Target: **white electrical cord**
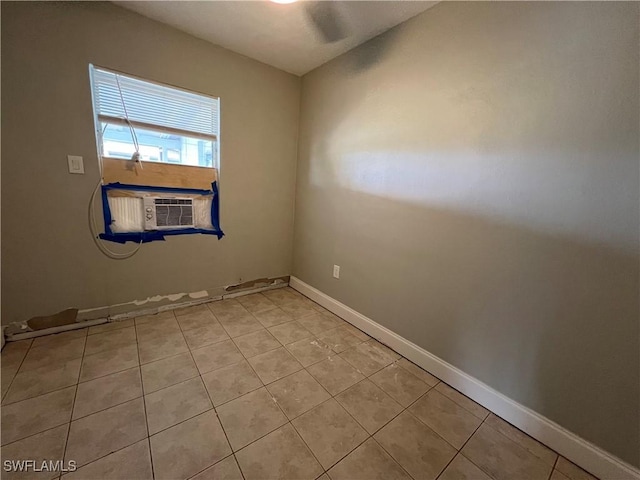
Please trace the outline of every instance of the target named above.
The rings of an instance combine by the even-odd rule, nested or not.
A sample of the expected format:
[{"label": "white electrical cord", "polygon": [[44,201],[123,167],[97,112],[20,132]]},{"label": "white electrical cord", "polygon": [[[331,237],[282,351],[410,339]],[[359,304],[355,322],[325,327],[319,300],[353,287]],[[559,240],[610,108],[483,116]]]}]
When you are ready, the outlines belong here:
[{"label": "white electrical cord", "polygon": [[141,169],[143,169],[142,165],[141,156],[139,150],[139,145],[136,133],[129,119],[128,114],[121,87],[119,80],[119,75],[115,75],[116,82],[118,89],[120,98],[124,113],[124,119],[129,127],[134,145],[135,151],[131,159],[136,162],[140,165]]},{"label": "white electrical cord", "polygon": [[[95,198],[102,185],[103,171],[101,148],[98,153],[100,178],[92,194],[89,204],[88,216],[90,231],[95,244],[104,255],[112,259],[119,260],[127,259],[132,257],[139,251],[142,244],[142,237],[139,243],[133,251],[124,253],[114,252],[101,242],[98,232],[98,228],[95,216]],[[116,80],[123,108],[125,115],[124,119],[130,129],[135,150],[132,159],[138,163],[142,169],[142,165],[137,136],[133,127],[129,120],[120,85],[118,75],[116,75]],[[102,143],[102,137],[108,125],[107,123],[100,133]]]}]

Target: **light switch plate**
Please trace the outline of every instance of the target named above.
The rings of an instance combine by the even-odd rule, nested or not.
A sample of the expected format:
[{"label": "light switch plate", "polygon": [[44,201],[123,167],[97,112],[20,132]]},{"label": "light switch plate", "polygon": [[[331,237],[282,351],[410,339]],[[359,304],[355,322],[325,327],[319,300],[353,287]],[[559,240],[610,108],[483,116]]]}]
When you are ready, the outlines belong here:
[{"label": "light switch plate", "polygon": [[68,163],[69,173],[74,174],[84,174],[83,156],[67,155]]}]

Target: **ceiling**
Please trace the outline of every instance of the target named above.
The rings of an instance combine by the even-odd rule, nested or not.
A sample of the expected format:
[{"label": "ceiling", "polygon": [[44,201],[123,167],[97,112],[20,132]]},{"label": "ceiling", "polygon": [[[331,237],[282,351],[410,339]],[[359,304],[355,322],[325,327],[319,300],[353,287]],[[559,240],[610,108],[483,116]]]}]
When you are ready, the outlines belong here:
[{"label": "ceiling", "polygon": [[348,37],[333,43],[324,43],[308,17],[307,10],[311,3],[305,1],[288,4],[280,4],[264,1],[115,1],[116,4],[215,44],[297,75],[302,75],[347,51],[435,5],[437,1],[333,1],[332,5],[337,12],[348,33]]}]

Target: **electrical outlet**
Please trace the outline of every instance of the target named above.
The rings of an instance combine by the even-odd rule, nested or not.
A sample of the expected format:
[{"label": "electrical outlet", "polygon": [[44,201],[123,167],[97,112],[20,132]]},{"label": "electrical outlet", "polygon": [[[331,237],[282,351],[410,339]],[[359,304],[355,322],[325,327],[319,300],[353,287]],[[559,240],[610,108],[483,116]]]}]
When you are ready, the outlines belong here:
[{"label": "electrical outlet", "polygon": [[340,275],[340,266],[336,265],[334,265],[333,268],[333,277],[337,279],[339,279]]}]

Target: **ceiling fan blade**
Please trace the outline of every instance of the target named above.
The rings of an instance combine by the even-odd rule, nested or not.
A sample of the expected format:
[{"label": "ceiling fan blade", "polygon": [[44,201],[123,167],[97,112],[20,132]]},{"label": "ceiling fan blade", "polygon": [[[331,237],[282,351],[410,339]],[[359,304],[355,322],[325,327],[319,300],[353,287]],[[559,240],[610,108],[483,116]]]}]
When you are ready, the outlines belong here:
[{"label": "ceiling fan blade", "polygon": [[310,1],[305,3],[305,9],[309,19],[325,43],[332,43],[343,39],[348,36],[347,28],[338,11],[332,1]]}]

